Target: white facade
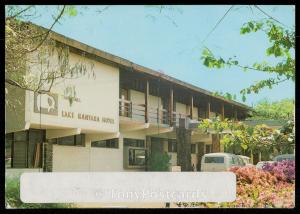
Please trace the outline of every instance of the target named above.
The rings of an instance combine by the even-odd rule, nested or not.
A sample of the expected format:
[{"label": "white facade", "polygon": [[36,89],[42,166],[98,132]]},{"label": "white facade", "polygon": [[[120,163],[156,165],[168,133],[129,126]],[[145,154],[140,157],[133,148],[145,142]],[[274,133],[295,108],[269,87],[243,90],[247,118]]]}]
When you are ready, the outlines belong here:
[{"label": "white facade", "polygon": [[[157,120],[150,117],[149,123],[145,123],[145,117],[142,115],[135,115],[139,111],[138,107],[134,109],[132,118],[127,118],[119,116],[120,79],[120,72],[119,67],[102,63],[71,52],[69,56],[70,64],[74,65],[78,62],[83,62],[89,64],[93,64],[93,70],[95,78],[89,77],[86,75],[78,78],[65,80],[55,83],[52,88],[51,94],[41,96],[29,91],[11,93],[9,99],[16,99],[16,95],[23,102],[16,119],[8,119],[13,118],[13,114],[7,108],[6,121],[7,133],[31,129],[40,129],[45,130],[46,140],[81,134],[85,135],[85,145],[81,146],[53,145],[52,171],[110,171],[141,170],[143,169],[125,169],[123,161],[124,138],[142,140],[146,143],[146,136],[152,136],[166,139],[163,144],[163,152],[168,152],[171,156],[170,164],[173,166],[177,165],[177,153],[168,151],[168,143],[167,139],[176,139],[174,129],[168,125],[162,124],[157,124]],[[192,136],[192,144],[196,144],[196,153],[191,155],[191,161],[195,168],[199,161],[197,155],[199,151],[196,143],[203,142],[206,144],[212,144],[210,135],[195,133]],[[118,148],[106,148],[92,147],[90,142],[110,139],[119,138]],[[132,103],[139,104],[145,104],[145,93],[131,89],[129,99]],[[162,110],[162,98],[157,96],[149,95],[148,105],[150,109],[158,109]],[[190,112],[190,106],[182,103],[175,102],[176,113],[186,117]],[[67,86],[75,86],[76,94],[76,99],[71,105],[69,101],[65,96],[64,91]],[[195,105],[192,110],[193,114],[193,119],[197,119],[198,109]],[[33,75],[38,75],[38,68],[33,67],[31,71]],[[40,107],[44,109],[44,112],[39,112]],[[162,118],[162,113],[158,116]]]}]

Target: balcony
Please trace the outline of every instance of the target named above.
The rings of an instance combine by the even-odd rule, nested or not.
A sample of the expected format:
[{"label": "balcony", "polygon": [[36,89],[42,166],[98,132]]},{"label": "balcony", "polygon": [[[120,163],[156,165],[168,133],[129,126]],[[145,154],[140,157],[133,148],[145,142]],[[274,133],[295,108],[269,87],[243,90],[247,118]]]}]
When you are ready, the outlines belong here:
[{"label": "balcony", "polygon": [[186,114],[176,112],[172,112],[172,122],[171,119],[171,115],[170,115],[168,110],[164,109],[161,109],[150,106],[148,106],[148,112],[146,112],[146,105],[144,104],[138,104],[134,103],[131,101],[123,99],[119,99],[119,116],[121,116],[124,120],[128,121],[129,120],[136,122],[148,123],[155,124],[161,124],[171,126],[178,126],[179,124],[179,119],[184,118],[189,118],[190,116]]},{"label": "balcony", "polygon": [[119,115],[122,117],[130,118],[131,120],[145,122],[168,125],[170,122],[170,117],[167,110],[166,109],[162,109],[151,107],[148,106],[148,116],[146,113],[146,105],[144,104],[140,104],[132,103],[134,102],[128,100],[120,99],[119,102]]}]

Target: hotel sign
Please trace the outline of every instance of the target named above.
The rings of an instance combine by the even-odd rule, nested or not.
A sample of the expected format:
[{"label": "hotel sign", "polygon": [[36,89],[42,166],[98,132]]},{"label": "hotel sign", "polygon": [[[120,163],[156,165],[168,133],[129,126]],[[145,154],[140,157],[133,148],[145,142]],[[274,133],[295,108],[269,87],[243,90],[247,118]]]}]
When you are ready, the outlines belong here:
[{"label": "hotel sign", "polygon": [[56,94],[48,93],[44,94],[40,93],[34,93],[34,112],[37,113],[52,115],[58,116],[58,95]]},{"label": "hotel sign", "polygon": [[[34,112],[37,113],[46,114],[56,116],[58,116],[58,95],[56,94],[48,93],[44,94],[34,93]],[[76,118],[80,120],[84,120],[98,122],[110,124],[114,124],[114,119],[112,118],[106,117],[102,117],[95,115],[80,113],[75,114],[74,112],[70,112],[62,110],[61,115],[62,117],[67,118],[75,119]]]},{"label": "hotel sign", "polygon": [[101,117],[94,115],[87,114],[81,113],[77,113],[76,116],[74,112],[70,112],[62,111],[62,117],[70,118],[74,119],[76,117],[77,119],[84,120],[99,122],[105,123],[114,124],[114,119],[106,117]]}]

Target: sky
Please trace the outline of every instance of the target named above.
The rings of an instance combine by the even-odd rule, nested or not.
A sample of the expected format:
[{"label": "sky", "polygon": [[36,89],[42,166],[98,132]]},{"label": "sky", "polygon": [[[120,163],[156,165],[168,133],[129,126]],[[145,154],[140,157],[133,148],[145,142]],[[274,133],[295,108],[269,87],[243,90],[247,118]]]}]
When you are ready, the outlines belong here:
[{"label": "sky", "polygon": [[[227,92],[237,95],[237,101],[242,102],[239,91],[257,81],[271,77],[270,74],[257,71],[243,71],[236,67],[217,69],[210,69],[204,66],[200,56],[205,45],[216,55],[225,58],[236,56],[242,65],[248,65],[265,60],[272,63],[276,62],[275,57],[267,57],[265,51],[270,45],[265,34],[261,32],[252,33],[245,35],[240,35],[240,27],[245,23],[251,20],[258,20],[267,17],[254,7],[250,8],[246,5],[235,5],[228,13],[214,31],[211,30],[232,5],[206,5],[174,6],[165,8],[160,11],[158,7],[148,6],[107,6],[78,7],[79,13],[73,17],[66,17],[53,27],[54,31],[91,46],[129,60],[135,63],[161,72],[204,89],[214,92]],[[270,89],[264,89],[257,94],[248,95],[245,104],[251,106],[263,99],[274,101],[286,98],[295,98],[295,82],[287,81]],[[267,13],[289,27],[295,27],[295,8],[290,5],[261,5],[260,7]],[[37,24],[49,28],[53,21],[51,14],[54,14],[55,6],[37,7],[42,16],[31,21]]]}]

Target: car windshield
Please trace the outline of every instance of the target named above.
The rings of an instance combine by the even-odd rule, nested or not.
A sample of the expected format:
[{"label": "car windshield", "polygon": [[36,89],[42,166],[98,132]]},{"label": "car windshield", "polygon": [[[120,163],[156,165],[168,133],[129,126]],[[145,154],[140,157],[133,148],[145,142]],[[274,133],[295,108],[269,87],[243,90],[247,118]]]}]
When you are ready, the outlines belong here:
[{"label": "car windshield", "polygon": [[205,157],[205,163],[224,163],[224,157],[217,156],[215,157]]}]

